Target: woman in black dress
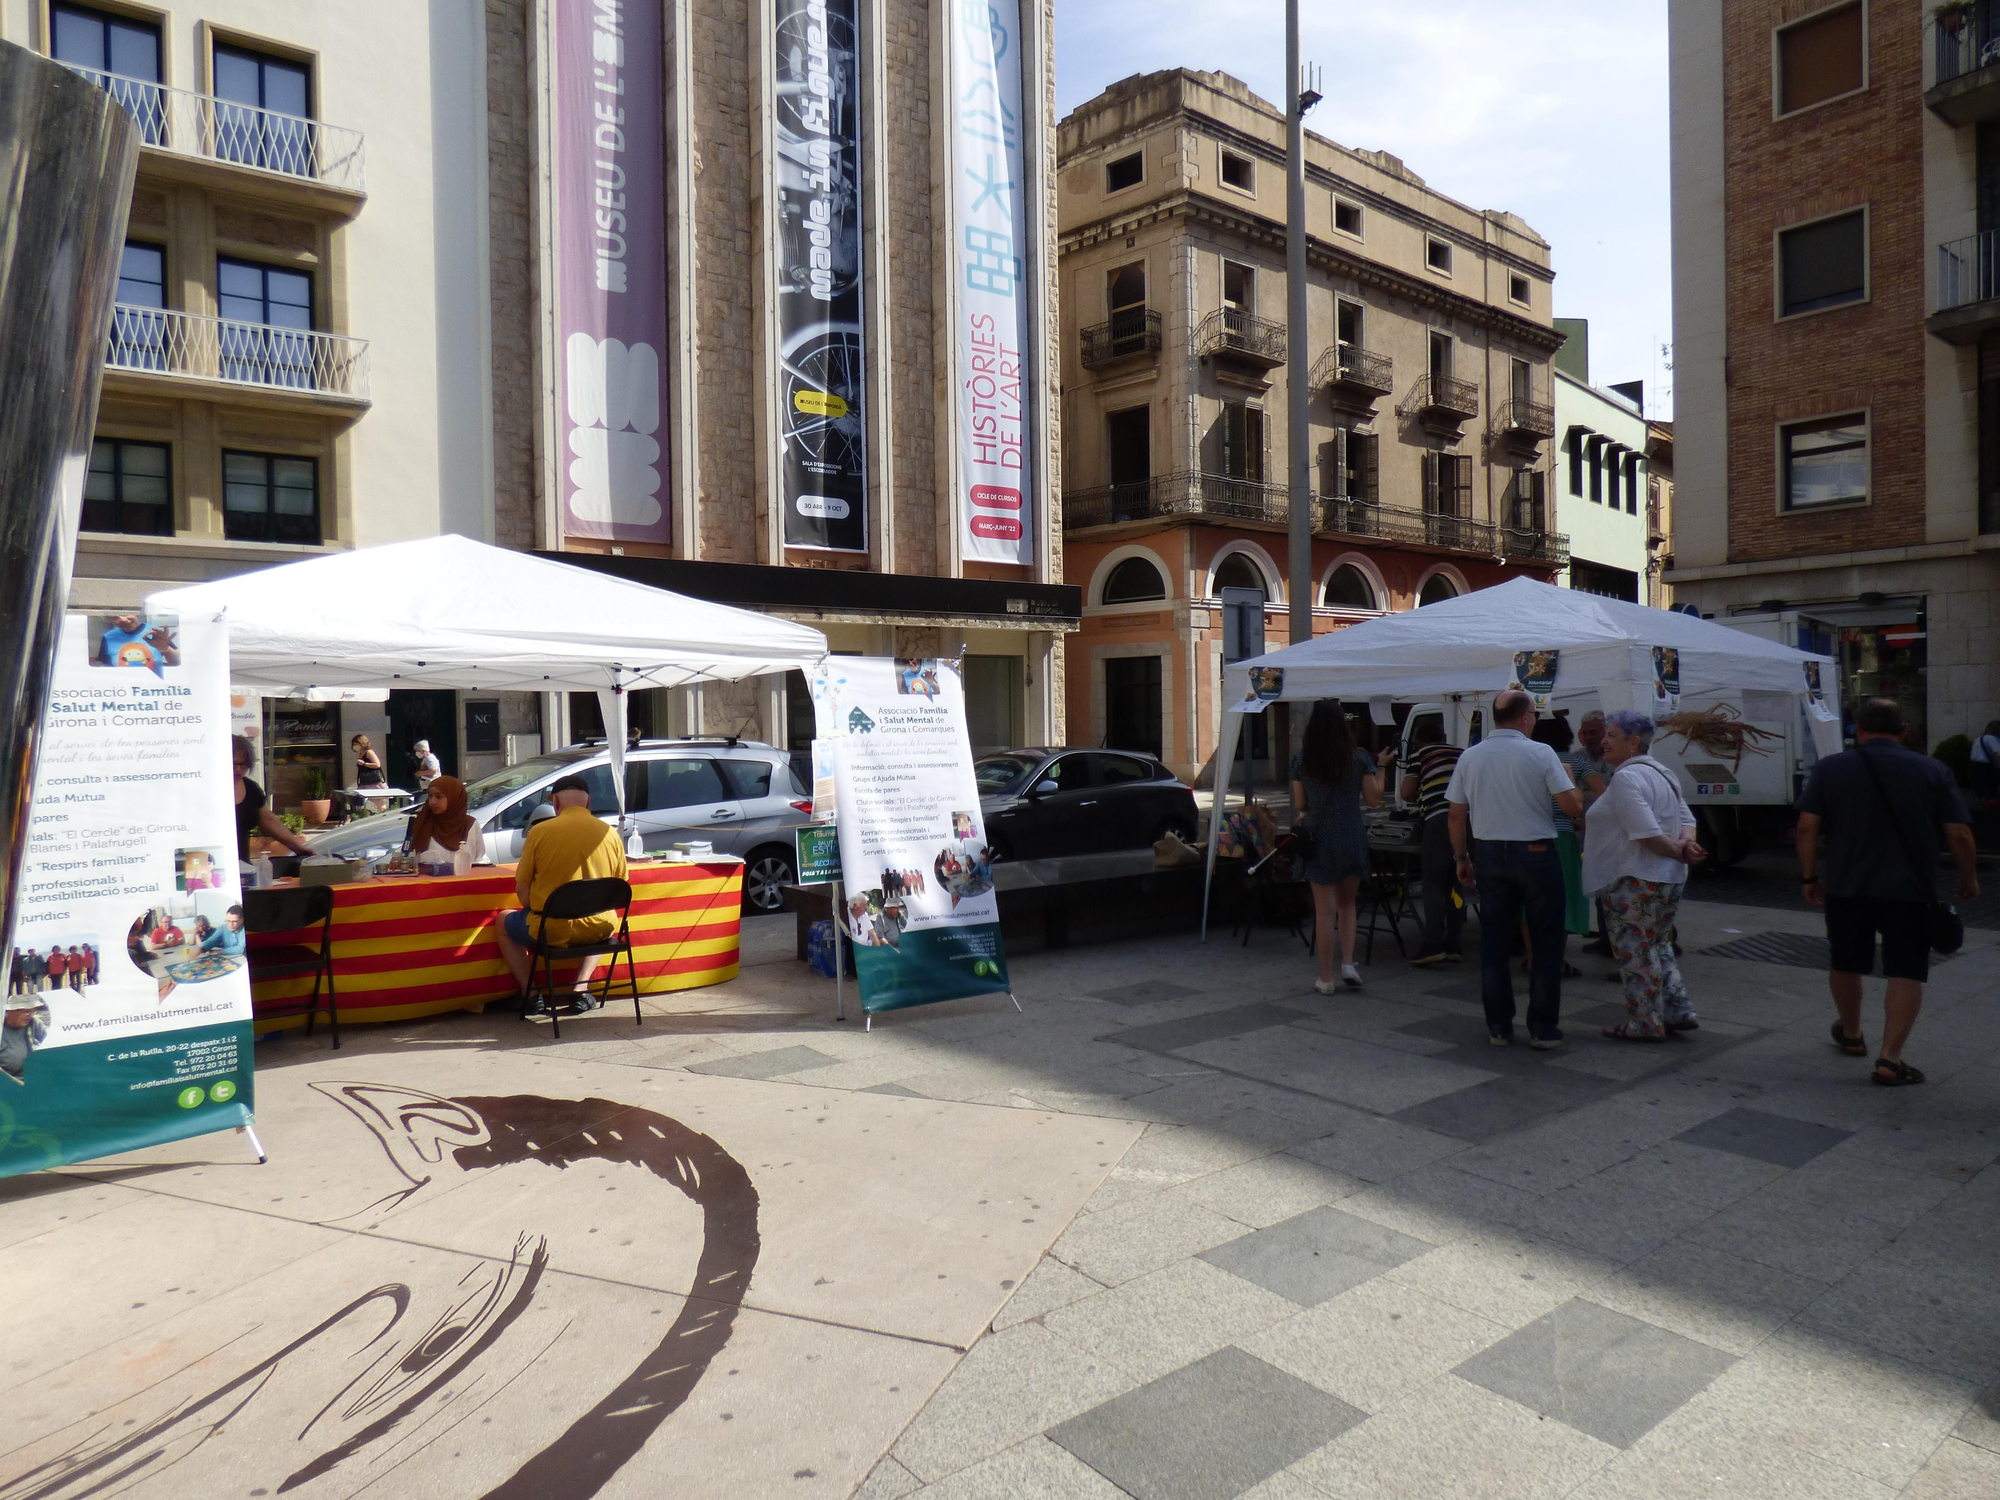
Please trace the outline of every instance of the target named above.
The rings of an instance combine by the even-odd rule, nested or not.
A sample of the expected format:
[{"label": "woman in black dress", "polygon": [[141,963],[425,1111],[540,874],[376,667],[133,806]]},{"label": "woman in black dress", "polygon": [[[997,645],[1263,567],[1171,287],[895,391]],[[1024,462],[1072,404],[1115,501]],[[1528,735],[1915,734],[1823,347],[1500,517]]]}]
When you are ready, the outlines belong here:
[{"label": "woman in black dress", "polygon": [[386,783],[384,766],[378,754],[373,749],[368,736],[364,734],[355,734],[350,743],[355,759],[357,788],[384,787]]},{"label": "woman in black dress", "polygon": [[1293,804],[1313,842],[1313,853],[1305,868],[1314,898],[1319,976],[1314,988],[1321,994],[1335,993],[1333,969],[1336,935],[1339,945],[1340,983],[1351,990],[1361,988],[1362,979],[1354,963],[1358,886],[1370,868],[1363,808],[1379,804],[1386,777],[1376,760],[1358,746],[1345,712],[1336,700],[1321,700],[1313,707],[1300,752],[1292,764]]},{"label": "woman in black dress", "polygon": [[314,851],[304,839],[294,834],[268,806],[265,791],[247,776],[255,761],[255,752],[248,737],[232,736],[238,860],[247,862],[250,858],[247,839],[254,833],[273,839],[300,855],[311,855]]}]

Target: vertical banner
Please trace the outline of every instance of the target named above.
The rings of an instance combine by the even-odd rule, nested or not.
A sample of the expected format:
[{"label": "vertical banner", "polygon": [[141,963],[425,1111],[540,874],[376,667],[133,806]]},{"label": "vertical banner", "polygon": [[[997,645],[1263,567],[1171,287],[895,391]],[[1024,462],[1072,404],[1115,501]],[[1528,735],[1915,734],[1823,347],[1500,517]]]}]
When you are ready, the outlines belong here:
[{"label": "vertical banner", "polygon": [[785,546],[853,552],[868,551],[861,242],[859,67],[855,0],[775,0],[775,55],[772,68],[778,246],[776,283],[780,360],[781,487]]},{"label": "vertical banner", "polygon": [[0,1175],[18,1174],[244,1124],[252,1118],[252,1016],[235,834],[226,631],[221,621],[131,614],[65,618],[32,808],[20,920],[9,962],[4,1027],[0,1027]]},{"label": "vertical banner", "polygon": [[672,518],[662,493],[663,352],[667,342],[662,0],[564,0],[551,6],[557,328],[560,343],[563,525],[566,535],[669,544]]},{"label": "vertical banner", "polygon": [[1023,136],[1023,38],[1018,0],[946,0],[953,183],[950,192],[950,250],[955,280],[952,381],[961,416],[961,548],[968,559],[1033,565],[1035,558],[1029,422],[1022,389],[1032,325],[1024,281],[1030,266]]},{"label": "vertical banner", "polygon": [[870,1013],[1009,989],[991,867],[966,724],[963,687],[958,664],[948,660],[829,657],[813,680],[816,716],[822,732],[836,739],[837,822],[848,926],[854,936],[856,970],[864,1010]]}]

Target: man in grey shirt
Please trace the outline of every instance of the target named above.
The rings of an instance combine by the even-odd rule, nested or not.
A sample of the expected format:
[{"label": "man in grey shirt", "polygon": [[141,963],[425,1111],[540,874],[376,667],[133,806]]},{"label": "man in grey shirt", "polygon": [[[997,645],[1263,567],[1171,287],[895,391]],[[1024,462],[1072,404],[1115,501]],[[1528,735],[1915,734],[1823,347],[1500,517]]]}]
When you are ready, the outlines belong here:
[{"label": "man in grey shirt", "polygon": [[1447,791],[1450,836],[1460,885],[1476,889],[1480,910],[1482,999],[1492,1045],[1511,1045],[1516,1007],[1510,970],[1512,935],[1525,919],[1532,953],[1527,1020],[1530,1046],[1545,1049],[1560,1045],[1560,984],[1565,944],[1565,889],[1557,848],[1552,801],[1581,828],[1584,816],[1583,800],[1555,749],[1530,739],[1538,716],[1531,696],[1517,689],[1499,693],[1493,704],[1494,731],[1460,758]]}]

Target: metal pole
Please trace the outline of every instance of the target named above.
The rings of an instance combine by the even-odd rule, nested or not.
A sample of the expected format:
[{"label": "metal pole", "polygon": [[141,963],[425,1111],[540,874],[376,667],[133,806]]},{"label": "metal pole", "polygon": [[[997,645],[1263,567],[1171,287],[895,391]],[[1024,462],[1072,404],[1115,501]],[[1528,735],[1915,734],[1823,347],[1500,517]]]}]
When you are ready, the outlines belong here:
[{"label": "metal pole", "polygon": [[1291,645],[1310,640],[1312,634],[1311,501],[1311,454],[1308,375],[1309,358],[1303,120],[1308,103],[1303,88],[1299,0],[1286,0],[1287,96],[1287,304],[1287,417],[1289,512],[1289,635]]}]

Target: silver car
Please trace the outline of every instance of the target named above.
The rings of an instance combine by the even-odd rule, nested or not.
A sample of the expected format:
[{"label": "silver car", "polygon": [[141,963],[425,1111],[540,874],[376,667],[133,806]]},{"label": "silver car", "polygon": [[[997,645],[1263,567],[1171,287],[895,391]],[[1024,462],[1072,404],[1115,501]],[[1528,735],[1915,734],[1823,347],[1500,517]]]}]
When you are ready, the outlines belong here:
[{"label": "silver car", "polygon": [[[626,754],[627,807],[650,854],[687,839],[708,839],[718,851],[745,859],[744,901],[747,911],[778,911],[782,886],[794,881],[794,829],[809,820],[810,794],[797,777],[787,754],[767,744],[727,739],[639,740]],[[617,806],[608,754],[601,742],[581,744],[525,760],[468,785],[468,810],[479,822],[487,858],[499,864],[517,860],[530,820],[555,780],[571,773],[583,776],[592,790],[591,810],[609,823],[616,820]],[[379,860],[402,844],[411,811],[397,811],[358,819],[308,838],[317,852]]]}]

